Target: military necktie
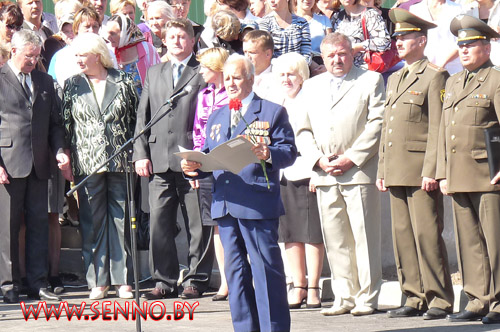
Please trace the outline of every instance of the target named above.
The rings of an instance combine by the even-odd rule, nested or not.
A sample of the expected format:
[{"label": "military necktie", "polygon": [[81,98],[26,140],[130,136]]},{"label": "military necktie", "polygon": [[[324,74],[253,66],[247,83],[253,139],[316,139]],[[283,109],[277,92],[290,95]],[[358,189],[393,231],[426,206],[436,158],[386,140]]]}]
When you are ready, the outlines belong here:
[{"label": "military necktie", "polygon": [[401,74],[400,80],[398,86],[398,93],[402,87],[404,81],[408,75],[409,73],[409,67],[407,66],[405,66],[402,71]]},{"label": "military necktie", "polygon": [[468,72],[465,80],[464,81],[464,89],[467,86],[474,77],[475,75],[476,74],[472,72]]}]

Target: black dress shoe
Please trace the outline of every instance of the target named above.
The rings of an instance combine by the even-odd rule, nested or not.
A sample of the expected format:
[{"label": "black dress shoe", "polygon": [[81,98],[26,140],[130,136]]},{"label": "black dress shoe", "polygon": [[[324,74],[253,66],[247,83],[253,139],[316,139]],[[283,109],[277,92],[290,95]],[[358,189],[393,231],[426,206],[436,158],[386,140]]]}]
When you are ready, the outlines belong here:
[{"label": "black dress shoe", "polygon": [[162,289],[158,288],[154,288],[153,290],[147,293],[142,294],[142,297],[146,299],[147,300],[155,300],[171,298],[177,298],[178,296],[178,292],[176,291],[169,291]]},{"label": "black dress shoe", "polygon": [[216,294],[212,297],[212,301],[226,301],[228,296],[229,295]]},{"label": "black dress shoe", "polygon": [[50,285],[51,285],[52,292],[56,294],[60,294],[64,292],[65,290],[64,286],[59,276],[49,276],[48,280]]},{"label": "black dress shoe", "polygon": [[476,313],[469,311],[465,310],[456,314],[450,314],[446,316],[446,319],[451,322],[456,322],[475,321],[480,320],[485,316],[482,314]]},{"label": "black dress shoe", "polygon": [[450,313],[445,310],[440,308],[434,307],[433,307],[423,314],[423,319],[426,320],[444,319]]},{"label": "black dress shoe", "polygon": [[45,288],[40,288],[40,289],[36,295],[36,293],[32,293],[28,295],[31,298],[43,301],[55,301],[59,302],[61,301],[61,297],[49,291]]},{"label": "black dress shoe", "polygon": [[407,306],[403,306],[403,307],[393,310],[386,311],[389,318],[414,317],[417,316],[421,316],[424,312],[424,311],[411,307]]},{"label": "black dress shoe", "polygon": [[4,295],[3,296],[3,301],[6,303],[19,303],[19,294],[16,290],[12,289],[7,291],[6,291]]},{"label": "black dress shoe", "polygon": [[482,318],[482,323],[485,324],[500,324],[500,313],[495,312],[491,312],[486,315],[486,316]]},{"label": "black dress shoe", "polygon": [[193,299],[202,297],[202,293],[200,293],[196,286],[186,286],[180,296],[180,298],[187,299]]}]

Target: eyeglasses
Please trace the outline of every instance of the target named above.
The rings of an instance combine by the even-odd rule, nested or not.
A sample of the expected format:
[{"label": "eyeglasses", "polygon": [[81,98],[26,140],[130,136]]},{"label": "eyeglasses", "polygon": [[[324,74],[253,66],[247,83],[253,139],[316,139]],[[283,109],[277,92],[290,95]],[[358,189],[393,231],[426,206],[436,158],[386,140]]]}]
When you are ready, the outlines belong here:
[{"label": "eyeglasses", "polygon": [[7,28],[11,30],[20,31],[22,28],[22,26],[20,26],[12,24],[5,24]]},{"label": "eyeglasses", "polygon": [[41,58],[41,56],[39,55],[24,55],[25,59],[28,60],[34,60],[34,62],[38,62]]}]

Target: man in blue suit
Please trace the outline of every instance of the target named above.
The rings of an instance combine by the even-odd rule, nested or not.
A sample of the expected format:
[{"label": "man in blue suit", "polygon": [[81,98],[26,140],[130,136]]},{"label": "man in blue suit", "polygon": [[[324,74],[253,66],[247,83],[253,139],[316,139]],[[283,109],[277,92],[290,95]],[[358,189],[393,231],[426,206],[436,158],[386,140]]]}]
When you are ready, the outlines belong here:
[{"label": "man in blue suit", "polygon": [[[232,105],[235,100],[241,100],[241,113],[246,121],[239,121],[237,112],[226,106],[213,113],[207,123],[207,137],[205,143],[205,153],[230,139],[248,133],[245,122],[252,128],[258,142],[251,149],[260,161],[264,159],[269,180],[269,189],[261,164],[256,163],[248,165],[238,174],[220,170],[213,173],[215,180],[211,213],[213,219],[217,220],[225,256],[225,271],[229,289],[229,302],[235,331],[290,331],[290,317],[287,300],[285,274],[278,244],[278,218],[285,213],[280,197],[279,180],[279,170],[293,164],[297,153],[293,133],[285,108],[260,98],[251,91],[254,81],[254,67],[247,58],[236,54],[229,57],[224,67],[224,84]],[[181,165],[186,175],[191,177],[204,176],[198,169],[202,165],[192,161],[182,160]]]}]

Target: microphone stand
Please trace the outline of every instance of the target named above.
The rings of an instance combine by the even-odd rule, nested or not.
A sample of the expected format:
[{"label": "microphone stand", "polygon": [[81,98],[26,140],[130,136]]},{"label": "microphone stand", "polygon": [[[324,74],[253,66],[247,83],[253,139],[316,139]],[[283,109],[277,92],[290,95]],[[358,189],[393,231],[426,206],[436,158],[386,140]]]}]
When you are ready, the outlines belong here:
[{"label": "microphone stand", "polygon": [[[179,94],[171,98],[156,111],[151,119],[139,133],[124,143],[122,147],[105,161],[94,169],[94,170],[79,183],[66,193],[68,197],[74,193],[77,190],[102,168],[108,164],[113,159],[123,153],[127,159],[126,176],[127,195],[129,212],[132,259],[134,274],[135,300],[136,304],[140,309],[139,284],[138,255],[137,244],[137,230],[135,205],[134,196],[134,174],[132,158],[133,149],[133,145],[137,139],[138,139],[148,131],[165,116],[171,112],[173,103],[183,92],[182,90]],[[141,314],[136,315],[136,331],[141,332]],[[157,116],[161,109],[166,106],[169,108],[163,113]]]}]

